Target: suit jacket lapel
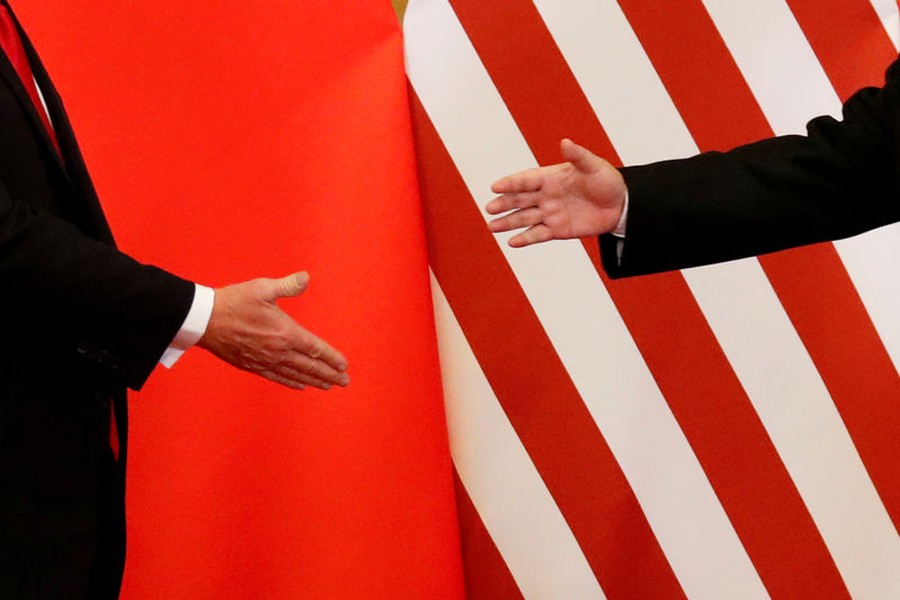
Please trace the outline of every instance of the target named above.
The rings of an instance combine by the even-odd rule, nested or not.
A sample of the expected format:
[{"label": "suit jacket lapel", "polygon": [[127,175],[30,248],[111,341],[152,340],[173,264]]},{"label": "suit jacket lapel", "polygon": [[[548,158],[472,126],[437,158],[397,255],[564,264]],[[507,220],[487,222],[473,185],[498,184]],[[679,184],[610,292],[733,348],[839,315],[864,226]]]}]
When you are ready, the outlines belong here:
[{"label": "suit jacket lapel", "polygon": [[13,67],[4,54],[0,51],[0,74],[16,93],[55,160],[60,170],[85,200],[84,208],[94,229],[92,233],[104,242],[115,245],[113,236],[101,207],[60,97],[30,40],[6,0],[0,0],[9,10],[22,41],[34,76],[45,101],[58,141],[62,157],[57,152],[39,114]]},{"label": "suit jacket lapel", "polygon": [[[43,141],[58,159],[61,158],[56,154],[56,150],[39,114],[40,107],[36,107],[13,66],[4,53],[0,52],[0,75],[12,89],[28,116]],[[32,57],[28,50],[31,45],[27,42],[27,38],[10,6],[4,0],[2,4],[6,6],[26,49],[26,53],[29,57],[29,62],[33,63]],[[59,161],[61,168],[63,163]]]},{"label": "suit jacket lapel", "polygon": [[4,53],[0,52],[0,76],[15,94],[32,123],[32,125],[44,142],[52,151],[56,156],[56,151],[39,115],[38,110],[33,103],[14,68]]}]

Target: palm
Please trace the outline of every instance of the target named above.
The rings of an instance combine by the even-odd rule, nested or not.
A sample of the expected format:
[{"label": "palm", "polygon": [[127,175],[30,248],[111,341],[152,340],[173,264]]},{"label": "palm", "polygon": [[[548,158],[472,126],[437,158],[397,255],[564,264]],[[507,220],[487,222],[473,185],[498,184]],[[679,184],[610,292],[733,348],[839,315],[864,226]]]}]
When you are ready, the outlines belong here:
[{"label": "palm", "polygon": [[569,163],[558,165],[559,169],[547,174],[541,189],[544,197],[538,201],[538,207],[541,211],[543,224],[549,229],[555,239],[564,239],[593,235],[614,227],[618,218],[618,207],[615,201],[617,191],[612,183],[615,178],[609,171],[616,171],[612,166],[598,158],[603,164],[597,166],[600,170],[585,174]]},{"label": "palm", "polygon": [[625,193],[625,185],[621,175],[611,164],[569,141],[565,140],[562,145],[563,155],[569,162],[529,170],[504,178],[494,184],[493,189],[501,195],[488,204],[487,209],[490,214],[508,213],[491,222],[491,229],[496,232],[525,229],[510,239],[511,246],[523,246],[555,239],[566,239],[601,234],[614,229],[622,211]]}]

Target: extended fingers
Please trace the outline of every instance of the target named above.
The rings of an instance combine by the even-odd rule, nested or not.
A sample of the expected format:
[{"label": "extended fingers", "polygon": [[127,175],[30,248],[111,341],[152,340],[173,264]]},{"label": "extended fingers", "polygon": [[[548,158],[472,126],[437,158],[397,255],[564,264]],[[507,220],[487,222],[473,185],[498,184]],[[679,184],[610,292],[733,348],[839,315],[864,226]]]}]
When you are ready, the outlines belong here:
[{"label": "extended fingers", "polygon": [[328,344],[291,320],[287,327],[277,336],[255,350],[245,351],[241,359],[234,363],[244,369],[258,374],[294,389],[302,389],[308,386],[326,390],[336,385],[343,387],[349,385],[349,377],[346,372],[347,362],[343,355]]},{"label": "extended fingers", "polygon": [[294,348],[302,354],[327,366],[335,371],[342,372],[346,370],[348,364],[346,358],[338,351],[323,340],[303,329],[299,327],[300,331]]},{"label": "extended fingers", "polygon": [[260,374],[272,380],[296,389],[304,389],[307,387],[312,387],[324,390],[330,390],[335,384],[332,382],[323,380],[306,372],[300,371],[286,364],[281,364],[259,372]]},{"label": "extended fingers", "polygon": [[536,191],[542,187],[544,177],[547,167],[537,167],[506,176],[493,183],[491,188],[493,192],[499,194],[516,193]]},{"label": "extended fingers", "polygon": [[303,390],[309,387],[314,387],[323,390],[330,390],[334,385],[310,376],[280,367],[281,368],[259,370],[254,372],[259,375],[287,387],[298,390]]},{"label": "extended fingers", "polygon": [[490,214],[500,214],[511,210],[527,208],[537,205],[541,195],[536,191],[527,191],[529,192],[511,193],[507,193],[497,197],[492,200],[485,205],[485,210]]},{"label": "extended fingers", "polygon": [[291,340],[291,353],[283,360],[286,367],[314,378],[322,382],[343,386],[349,384],[349,378],[345,371],[348,365],[346,358],[326,342],[298,325],[296,325]]},{"label": "extended fingers", "polygon": [[349,384],[349,377],[345,372],[339,371],[320,361],[300,352],[291,351],[275,359],[265,359],[245,361],[240,365],[242,369],[255,373],[278,383],[296,389],[311,387],[327,390],[336,385],[344,387]]},{"label": "extended fingers", "polygon": [[541,211],[536,207],[530,207],[521,209],[489,222],[489,228],[494,232],[503,232],[535,225],[542,221]]},{"label": "extended fingers", "polygon": [[349,384],[349,375],[342,369],[338,369],[331,365],[320,359],[301,352],[294,352],[285,363],[284,367],[304,376],[310,379],[313,385],[317,382],[334,385],[345,386]]},{"label": "extended fingers", "polygon": [[508,244],[512,247],[519,248],[533,244],[548,241],[554,238],[550,229],[546,226],[542,224],[537,224],[514,236],[509,239]]}]

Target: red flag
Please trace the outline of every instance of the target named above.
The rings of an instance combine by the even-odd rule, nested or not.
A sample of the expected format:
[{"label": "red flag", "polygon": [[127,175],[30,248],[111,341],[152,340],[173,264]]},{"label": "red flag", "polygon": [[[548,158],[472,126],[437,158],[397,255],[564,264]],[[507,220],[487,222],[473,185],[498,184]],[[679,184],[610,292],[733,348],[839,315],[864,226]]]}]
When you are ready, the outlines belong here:
[{"label": "red flag", "polygon": [[50,3],[21,0],[15,6],[62,93],[118,241],[128,253],[210,286],[307,269],[313,278],[307,294],[282,304],[298,321],[340,349],[349,358],[352,383],[347,390],[292,392],[226,366],[193,349],[170,371],[159,368],[141,394],[132,394],[128,491],[129,543],[123,598],[460,598],[462,593],[457,530],[408,113],[399,28],[389,3],[378,0],[355,1],[352,10],[329,1],[256,3],[71,1]]}]

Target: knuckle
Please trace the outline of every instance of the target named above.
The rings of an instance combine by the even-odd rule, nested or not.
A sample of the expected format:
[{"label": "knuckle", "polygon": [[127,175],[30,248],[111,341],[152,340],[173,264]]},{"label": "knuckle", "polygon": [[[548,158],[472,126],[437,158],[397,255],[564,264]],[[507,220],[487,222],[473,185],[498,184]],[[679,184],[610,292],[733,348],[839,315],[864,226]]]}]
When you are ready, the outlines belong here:
[{"label": "knuckle", "polygon": [[317,359],[321,358],[324,353],[324,348],[322,342],[317,342],[312,345],[307,353],[309,357],[313,359]]}]

